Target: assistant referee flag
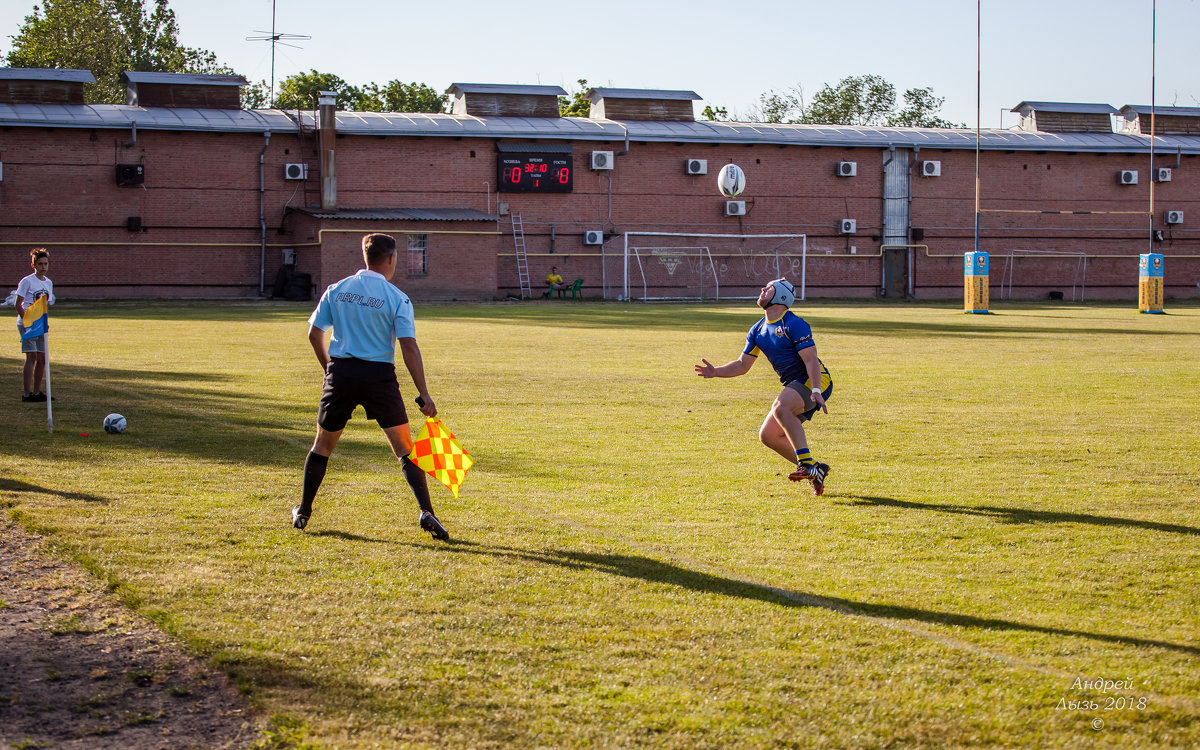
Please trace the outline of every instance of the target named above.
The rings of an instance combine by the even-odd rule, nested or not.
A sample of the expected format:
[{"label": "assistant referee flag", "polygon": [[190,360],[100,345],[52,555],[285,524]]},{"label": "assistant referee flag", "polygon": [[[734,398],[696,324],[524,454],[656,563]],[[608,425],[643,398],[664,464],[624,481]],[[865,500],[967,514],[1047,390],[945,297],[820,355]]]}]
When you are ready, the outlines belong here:
[{"label": "assistant referee flag", "polygon": [[432,476],[450,489],[456,499],[467,472],[473,464],[473,459],[461,446],[453,434],[438,418],[427,418],[426,422],[415,440],[413,450],[409,457],[419,468]]},{"label": "assistant referee flag", "polygon": [[23,341],[43,335],[48,331],[48,296],[41,296],[27,306],[21,321],[20,332],[20,338]]}]

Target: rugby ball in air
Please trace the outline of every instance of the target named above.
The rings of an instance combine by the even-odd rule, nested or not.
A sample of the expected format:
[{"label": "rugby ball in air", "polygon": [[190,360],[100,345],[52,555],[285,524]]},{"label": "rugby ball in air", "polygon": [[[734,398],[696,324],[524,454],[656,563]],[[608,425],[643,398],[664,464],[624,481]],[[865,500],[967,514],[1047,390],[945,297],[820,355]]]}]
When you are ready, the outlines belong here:
[{"label": "rugby ball in air", "polygon": [[729,164],[722,167],[719,171],[717,177],[717,183],[719,191],[728,198],[734,198],[743,192],[746,184],[746,177],[742,169],[738,166],[734,164]]},{"label": "rugby ball in air", "polygon": [[103,424],[104,430],[109,433],[116,434],[123,433],[127,427],[127,421],[125,417],[116,413],[111,413],[105,417]]}]

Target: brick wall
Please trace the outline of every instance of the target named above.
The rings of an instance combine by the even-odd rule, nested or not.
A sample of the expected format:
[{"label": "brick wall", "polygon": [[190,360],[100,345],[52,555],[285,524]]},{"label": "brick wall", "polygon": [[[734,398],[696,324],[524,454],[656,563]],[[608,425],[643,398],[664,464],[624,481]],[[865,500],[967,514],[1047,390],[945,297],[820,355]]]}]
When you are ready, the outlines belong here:
[{"label": "brick wall", "polygon": [[[552,264],[568,279],[583,278],[585,295],[615,297],[620,292],[625,231],[807,235],[809,296],[867,297],[879,295],[882,274],[883,148],[629,142],[575,141],[573,194],[497,193],[495,144],[488,139],[339,135],[336,144],[339,207],[465,207],[495,213],[504,207],[497,237],[494,223],[320,221],[287,211],[320,203],[320,178],[315,140],[311,134],[274,133],[263,155],[264,193],[258,189],[263,134],[140,130],[133,146],[131,130],[10,128],[0,142],[0,272],[12,285],[27,272],[29,247],[46,244],[53,251],[52,277],[63,296],[257,296],[263,279],[268,291],[285,246],[297,249],[299,270],[312,273],[319,288],[359,268],[359,237],[368,231],[429,233],[429,274],[395,281],[416,299],[490,299],[519,292],[510,218],[523,217],[532,285],[537,295]],[[1154,185],[1154,217],[1147,216],[1152,184],[1145,154],[985,151],[982,155],[982,208],[1031,212],[983,214],[980,247],[993,255],[992,292],[997,299],[1008,255],[1012,297],[1041,298],[1082,281],[1079,254],[1085,254],[1088,298],[1137,299],[1137,255],[1152,250],[1167,255],[1167,296],[1196,297],[1200,274],[1200,177],[1200,160],[1159,155],[1155,164],[1175,168],[1173,182]],[[971,151],[921,149],[910,161],[941,160],[942,177],[912,177],[911,223],[925,234],[914,254],[912,282],[917,298],[961,298],[963,252],[973,250],[975,157]],[[747,174],[746,216],[726,218],[714,179],[721,166],[733,162]],[[728,278],[723,292],[754,295],[767,269],[734,259],[724,265],[742,262],[743,279]],[[123,162],[144,165],[146,182],[139,186],[116,186],[115,167]],[[587,169],[591,150],[616,152],[616,169],[600,172]],[[677,280],[658,257],[647,283],[668,291]],[[284,163],[308,163],[308,180],[284,180]],[[684,161],[699,158],[708,161],[708,175],[686,175]],[[858,162],[858,177],[837,177],[834,169],[839,161]],[[1122,169],[1138,169],[1139,185],[1121,186],[1115,176]],[[1185,211],[1186,224],[1167,227],[1162,216],[1167,209]],[[857,220],[857,234],[840,235],[835,224],[846,217]],[[587,229],[607,233],[603,247],[583,244]],[[139,216],[143,229],[129,232],[127,218]],[[1163,241],[1151,244],[1150,229],[1163,230]],[[266,234],[259,228],[260,199]],[[788,258],[792,279],[800,269]]]}]

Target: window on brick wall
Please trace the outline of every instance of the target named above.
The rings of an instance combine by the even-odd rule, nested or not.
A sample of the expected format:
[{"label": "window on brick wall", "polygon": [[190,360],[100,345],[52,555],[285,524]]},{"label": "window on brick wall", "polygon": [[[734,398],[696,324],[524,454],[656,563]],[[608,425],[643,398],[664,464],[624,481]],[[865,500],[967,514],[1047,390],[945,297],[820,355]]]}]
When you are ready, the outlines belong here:
[{"label": "window on brick wall", "polygon": [[427,234],[410,234],[406,236],[408,242],[407,265],[407,275],[411,277],[416,276],[423,276],[428,275]]}]

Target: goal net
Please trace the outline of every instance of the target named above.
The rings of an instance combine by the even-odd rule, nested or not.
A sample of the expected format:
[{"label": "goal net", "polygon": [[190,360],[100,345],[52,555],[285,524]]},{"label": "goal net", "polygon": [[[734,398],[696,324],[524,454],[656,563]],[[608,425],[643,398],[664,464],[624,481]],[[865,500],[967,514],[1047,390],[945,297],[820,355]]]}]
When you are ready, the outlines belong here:
[{"label": "goal net", "polygon": [[798,298],[804,299],[806,248],[806,234],[758,234],[754,235],[627,232],[624,236],[622,263],[618,276],[621,280],[620,298],[628,300],[666,300],[755,298],[766,281],[785,275],[796,286]]},{"label": "goal net", "polygon": [[1070,286],[1070,299],[1075,302],[1078,289],[1078,300],[1083,302],[1086,292],[1087,256],[1086,252],[1024,249],[1010,249],[993,255],[992,268],[999,270],[999,299],[1012,299],[1014,286],[1022,289],[1021,297],[1028,297],[1032,291],[1040,292],[1048,286],[1060,286],[1059,294],[1065,296],[1064,289]]}]

